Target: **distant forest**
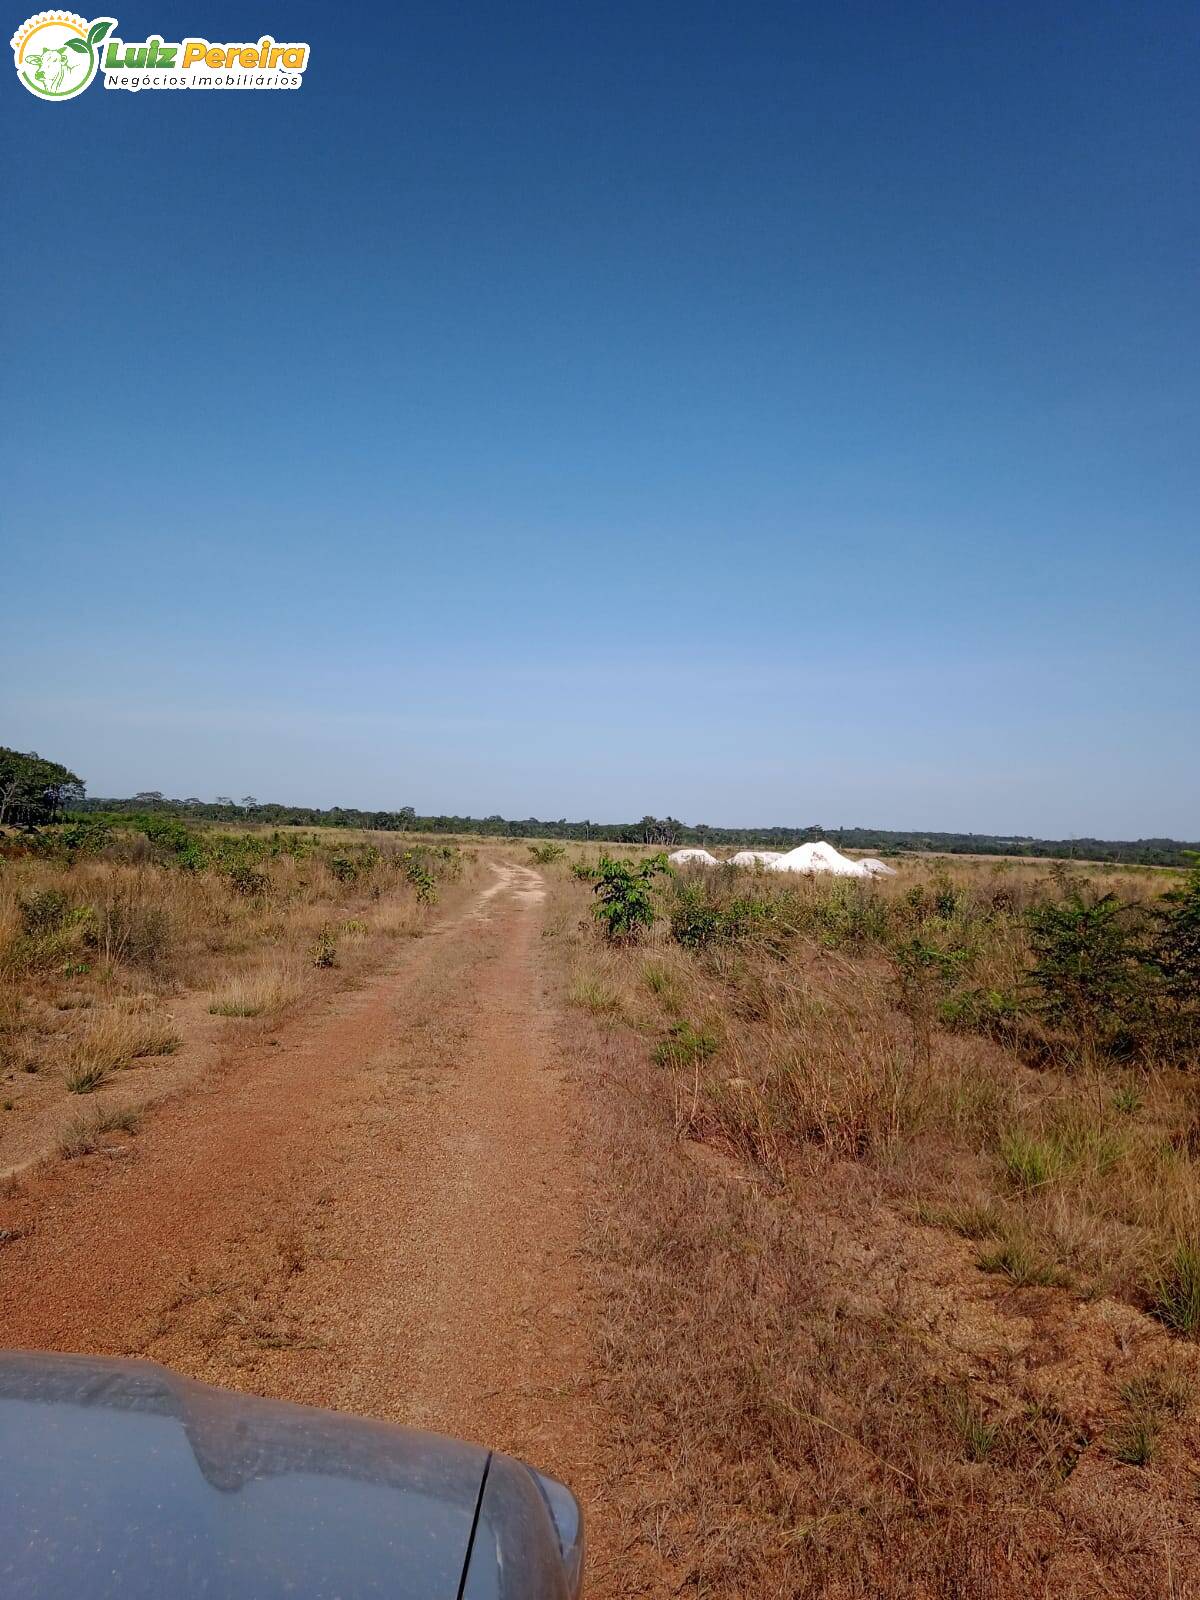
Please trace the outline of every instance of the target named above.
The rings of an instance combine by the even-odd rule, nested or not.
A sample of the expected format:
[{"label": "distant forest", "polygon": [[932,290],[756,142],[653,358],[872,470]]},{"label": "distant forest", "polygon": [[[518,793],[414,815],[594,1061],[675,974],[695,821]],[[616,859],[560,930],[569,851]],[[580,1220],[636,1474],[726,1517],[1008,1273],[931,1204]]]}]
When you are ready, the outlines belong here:
[{"label": "distant forest", "polygon": [[372,829],[391,831],[469,834],[511,839],[538,838],[618,843],[726,845],[755,845],[785,849],[822,837],[843,848],[892,853],[904,851],[1075,858],[1082,860],[1168,866],[1188,866],[1200,843],[1157,838],[1121,842],[1087,838],[1050,840],[1025,837],[923,830],[907,831],[824,825],[724,828],[647,815],[635,822],[607,822],[418,814],[411,805],[388,811],[337,807],[325,809],[260,802],[255,798],[171,799],[153,790],[122,799],[71,797],[72,813],[165,813],[198,820],[266,825]]}]

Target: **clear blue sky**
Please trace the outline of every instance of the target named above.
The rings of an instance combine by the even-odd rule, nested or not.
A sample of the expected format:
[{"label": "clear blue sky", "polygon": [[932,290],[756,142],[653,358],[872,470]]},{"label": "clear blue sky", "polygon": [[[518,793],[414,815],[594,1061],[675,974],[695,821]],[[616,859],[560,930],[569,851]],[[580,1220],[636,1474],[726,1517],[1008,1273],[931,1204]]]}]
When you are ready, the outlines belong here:
[{"label": "clear blue sky", "polygon": [[313,62],[298,93],[104,93],[46,106],[8,79],[0,94],[10,193],[5,241],[1,742],[67,761],[99,795],[136,790],[555,817],[672,814],[713,823],[787,822],[1107,835],[1200,835],[1198,12],[1188,4],[798,4],[212,5],[117,6],[121,37],[306,38]]}]

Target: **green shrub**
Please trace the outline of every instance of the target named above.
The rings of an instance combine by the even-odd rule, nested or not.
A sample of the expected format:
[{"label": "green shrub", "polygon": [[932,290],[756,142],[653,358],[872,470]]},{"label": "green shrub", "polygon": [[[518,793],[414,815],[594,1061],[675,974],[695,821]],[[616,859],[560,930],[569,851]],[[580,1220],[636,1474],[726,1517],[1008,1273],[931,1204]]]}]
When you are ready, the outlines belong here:
[{"label": "green shrub", "polygon": [[600,860],[593,892],[598,896],[598,902],[593,908],[593,914],[603,927],[605,936],[610,942],[633,943],[654,923],[656,915],[650,886],[656,875],[671,872],[664,853],[659,853],[636,866],[629,860],[615,860],[605,855]]},{"label": "green shrub", "polygon": [[752,936],[777,921],[777,908],[775,903],[751,896],[741,896],[722,902],[707,881],[683,881],[677,885],[670,917],[672,938],[687,949],[698,950],[716,944],[736,943]]},{"label": "green shrub", "polygon": [[1200,865],[1196,865],[1183,882],[1165,893],[1155,915],[1157,924],[1150,955],[1162,972],[1172,993],[1195,1004],[1200,994]]},{"label": "green shrub", "polygon": [[89,907],[72,905],[69,897],[62,889],[50,888],[33,894],[18,904],[22,932],[0,953],[0,968],[10,974],[44,972],[76,966],[81,944],[90,939],[94,915]]},{"label": "green shrub", "polygon": [[552,841],[538,844],[531,844],[527,846],[532,861],[536,864],[549,864],[559,859],[564,855],[565,851],[563,846]]},{"label": "green shrub", "polygon": [[930,887],[933,911],[934,915],[946,919],[952,919],[958,914],[964,902],[964,892],[956,886],[945,872],[937,874],[932,880]]},{"label": "green shrub", "polygon": [[202,840],[190,831],[176,818],[164,816],[146,816],[131,819],[134,826],[164,855],[186,870],[193,871],[202,869],[208,862],[209,854]]},{"label": "green shrub", "polygon": [[20,902],[20,914],[23,931],[28,937],[37,938],[60,931],[73,913],[70,898],[63,889],[49,888],[34,894]]},{"label": "green shrub", "polygon": [[1160,1018],[1165,1047],[1179,1054],[1189,1055],[1200,1049],[1200,865],[1190,871],[1183,883],[1168,891],[1154,915],[1155,924],[1148,958],[1159,976],[1164,990],[1164,1015]]},{"label": "green shrub", "polygon": [[58,840],[71,859],[81,855],[97,855],[112,843],[113,831],[110,825],[102,819],[83,817],[71,821],[58,830]]},{"label": "green shrub", "polygon": [[938,1020],[953,1030],[977,1032],[992,1036],[1003,1036],[1020,1013],[1020,1002],[1015,996],[1003,992],[973,988],[944,997],[937,1006]]},{"label": "green shrub", "polygon": [[821,944],[830,949],[863,948],[873,945],[887,946],[894,936],[888,900],[872,891],[870,886],[852,881],[834,880],[814,887],[814,892],[806,901],[794,896],[785,902],[787,914],[794,918],[797,926],[810,932]]},{"label": "green shrub", "polygon": [[1038,993],[1038,1009],[1050,1025],[1080,1038],[1087,1045],[1126,1055],[1134,1046],[1145,990],[1138,964],[1138,950],[1131,925],[1135,912],[1112,893],[1094,897],[1075,887],[1061,900],[1034,908],[1028,915],[1030,940],[1035,960],[1029,979]]},{"label": "green shrub", "polygon": [[437,900],[436,882],[432,874],[424,863],[422,856],[416,851],[406,851],[401,859],[406,875],[415,888],[418,902],[422,904],[434,904]]},{"label": "green shrub", "polygon": [[226,869],[226,876],[231,886],[237,894],[247,898],[261,897],[267,891],[270,881],[266,873],[246,862],[236,862]]},{"label": "green shrub", "polygon": [[1128,1116],[1134,1116],[1142,1109],[1143,1103],[1142,1097],[1136,1085],[1128,1084],[1118,1089],[1112,1099],[1113,1108],[1122,1114]]}]

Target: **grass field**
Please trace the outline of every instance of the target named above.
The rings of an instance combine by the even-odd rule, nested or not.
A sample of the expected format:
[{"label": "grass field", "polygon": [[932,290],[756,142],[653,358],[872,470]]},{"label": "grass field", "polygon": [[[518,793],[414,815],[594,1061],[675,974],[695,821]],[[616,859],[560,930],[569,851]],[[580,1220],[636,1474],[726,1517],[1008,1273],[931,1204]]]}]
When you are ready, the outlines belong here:
[{"label": "grass field", "polygon": [[638,942],[606,943],[595,926],[585,872],[596,852],[558,863],[555,922],[579,1060],[600,1109],[595,1258],[605,1286],[604,1365],[626,1538],[640,1554],[645,1590],[743,1596],[1188,1594],[1178,1563],[1195,1559],[1193,1392],[1200,1313],[1200,1154],[1194,1069],[1198,998],[1194,968],[1171,967],[1166,944],[1194,963],[1197,877],[1015,863],[908,860],[884,885],[703,870],[657,881],[658,920]]},{"label": "grass field", "polygon": [[300,830],[194,832],[173,823],[155,833],[89,827],[49,832],[33,840],[10,834],[0,848],[0,1170],[39,1154],[48,1129],[61,1125],[67,1153],[88,1142],[87,1128],[117,1108],[124,1118],[170,1074],[147,1077],[144,1068],[174,1065],[180,1052],[213,1040],[217,1019],[268,1021],[375,962],[392,942],[423,933],[440,898],[471,876],[473,856],[453,844],[411,845],[390,836],[314,837]]},{"label": "grass field", "polygon": [[[260,1083],[308,1083],[304,1114],[280,1121],[300,1151],[294,1221],[315,1264],[342,1189],[403,1182],[410,1119],[450,1114],[466,1084],[504,1132],[493,1089],[497,1060],[524,1073],[551,1029],[573,1085],[567,1101],[582,1216],[533,1169],[523,1174],[540,1235],[553,1220],[579,1243],[546,1276],[579,1278],[568,1302],[530,1300],[522,1260],[499,1270],[501,1240],[474,1267],[507,1317],[553,1341],[564,1315],[587,1362],[561,1443],[596,1484],[591,1592],[607,1595],[980,1597],[1189,1596],[1200,1557],[1194,1464],[1200,1443],[1200,1111],[1194,1086],[1200,1027],[1200,875],[1055,863],[898,857],[894,880],[811,880],[722,868],[636,878],[655,852],[623,848],[644,913],[606,927],[595,915],[601,847],[409,839],[392,834],[183,828],[150,819],[146,828],[78,829],[0,843],[0,1166],[50,1161],[10,1190],[12,1252],[41,1248],[35,1196],[81,1209],[120,1189],[154,1214],[192,1183],[191,1138],[247,1184],[247,1211],[271,1218],[274,1149],[230,1154],[247,1120],[264,1115]],[[294,1345],[297,1392],[338,1404],[337,1373],[402,1409],[387,1359],[355,1351],[353,1331],[391,1301],[385,1251],[320,1336],[335,1341],[328,1365]],[[453,1207],[474,1122],[443,1130],[453,1158],[404,1203],[446,1202],[442,1233],[413,1239],[418,1262],[448,1262],[471,1230]],[[202,1131],[177,1114],[161,1141],[138,1109],[214,1062]],[[227,1249],[210,1197],[187,1207],[176,1264]],[[323,1001],[374,970],[365,1020]],[[534,1439],[545,1424],[536,1385],[512,1397],[489,1377],[487,1393],[520,1403]],[[533,1076],[526,1105],[530,1132],[554,1080]],[[144,1285],[128,1314],[173,1319]],[[202,1364],[225,1348],[207,1335],[178,1349]],[[339,1284],[361,1248],[352,1228],[340,1249]],[[67,1314],[75,1297],[70,1277],[54,1284]]]}]

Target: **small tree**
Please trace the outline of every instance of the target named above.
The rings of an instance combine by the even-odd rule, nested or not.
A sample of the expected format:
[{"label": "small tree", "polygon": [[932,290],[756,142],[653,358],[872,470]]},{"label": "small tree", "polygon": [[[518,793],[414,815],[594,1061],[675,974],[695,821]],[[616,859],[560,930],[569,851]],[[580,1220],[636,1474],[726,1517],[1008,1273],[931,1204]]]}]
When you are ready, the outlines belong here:
[{"label": "small tree", "polygon": [[637,866],[627,859],[617,860],[602,855],[597,868],[597,880],[593,892],[598,898],[592,913],[603,926],[606,939],[614,943],[633,943],[654,923],[656,913],[651,892],[651,884],[656,875],[671,872],[664,853],[659,853]]},{"label": "small tree", "polygon": [[1161,904],[1155,913],[1155,929],[1150,950],[1150,959],[1162,982],[1168,999],[1166,1025],[1169,1042],[1173,1048],[1187,1053],[1200,1045],[1200,858],[1193,857],[1196,863],[1183,881],[1163,895]]},{"label": "small tree", "polygon": [[1129,1027],[1134,1024],[1144,986],[1137,959],[1139,951],[1129,924],[1135,911],[1111,893],[1100,896],[1088,895],[1075,888],[1060,901],[1036,908],[1029,915],[1030,940],[1036,960],[1029,977],[1041,993],[1039,1010],[1052,1026],[1077,1030],[1087,1050],[1129,1043]]}]

